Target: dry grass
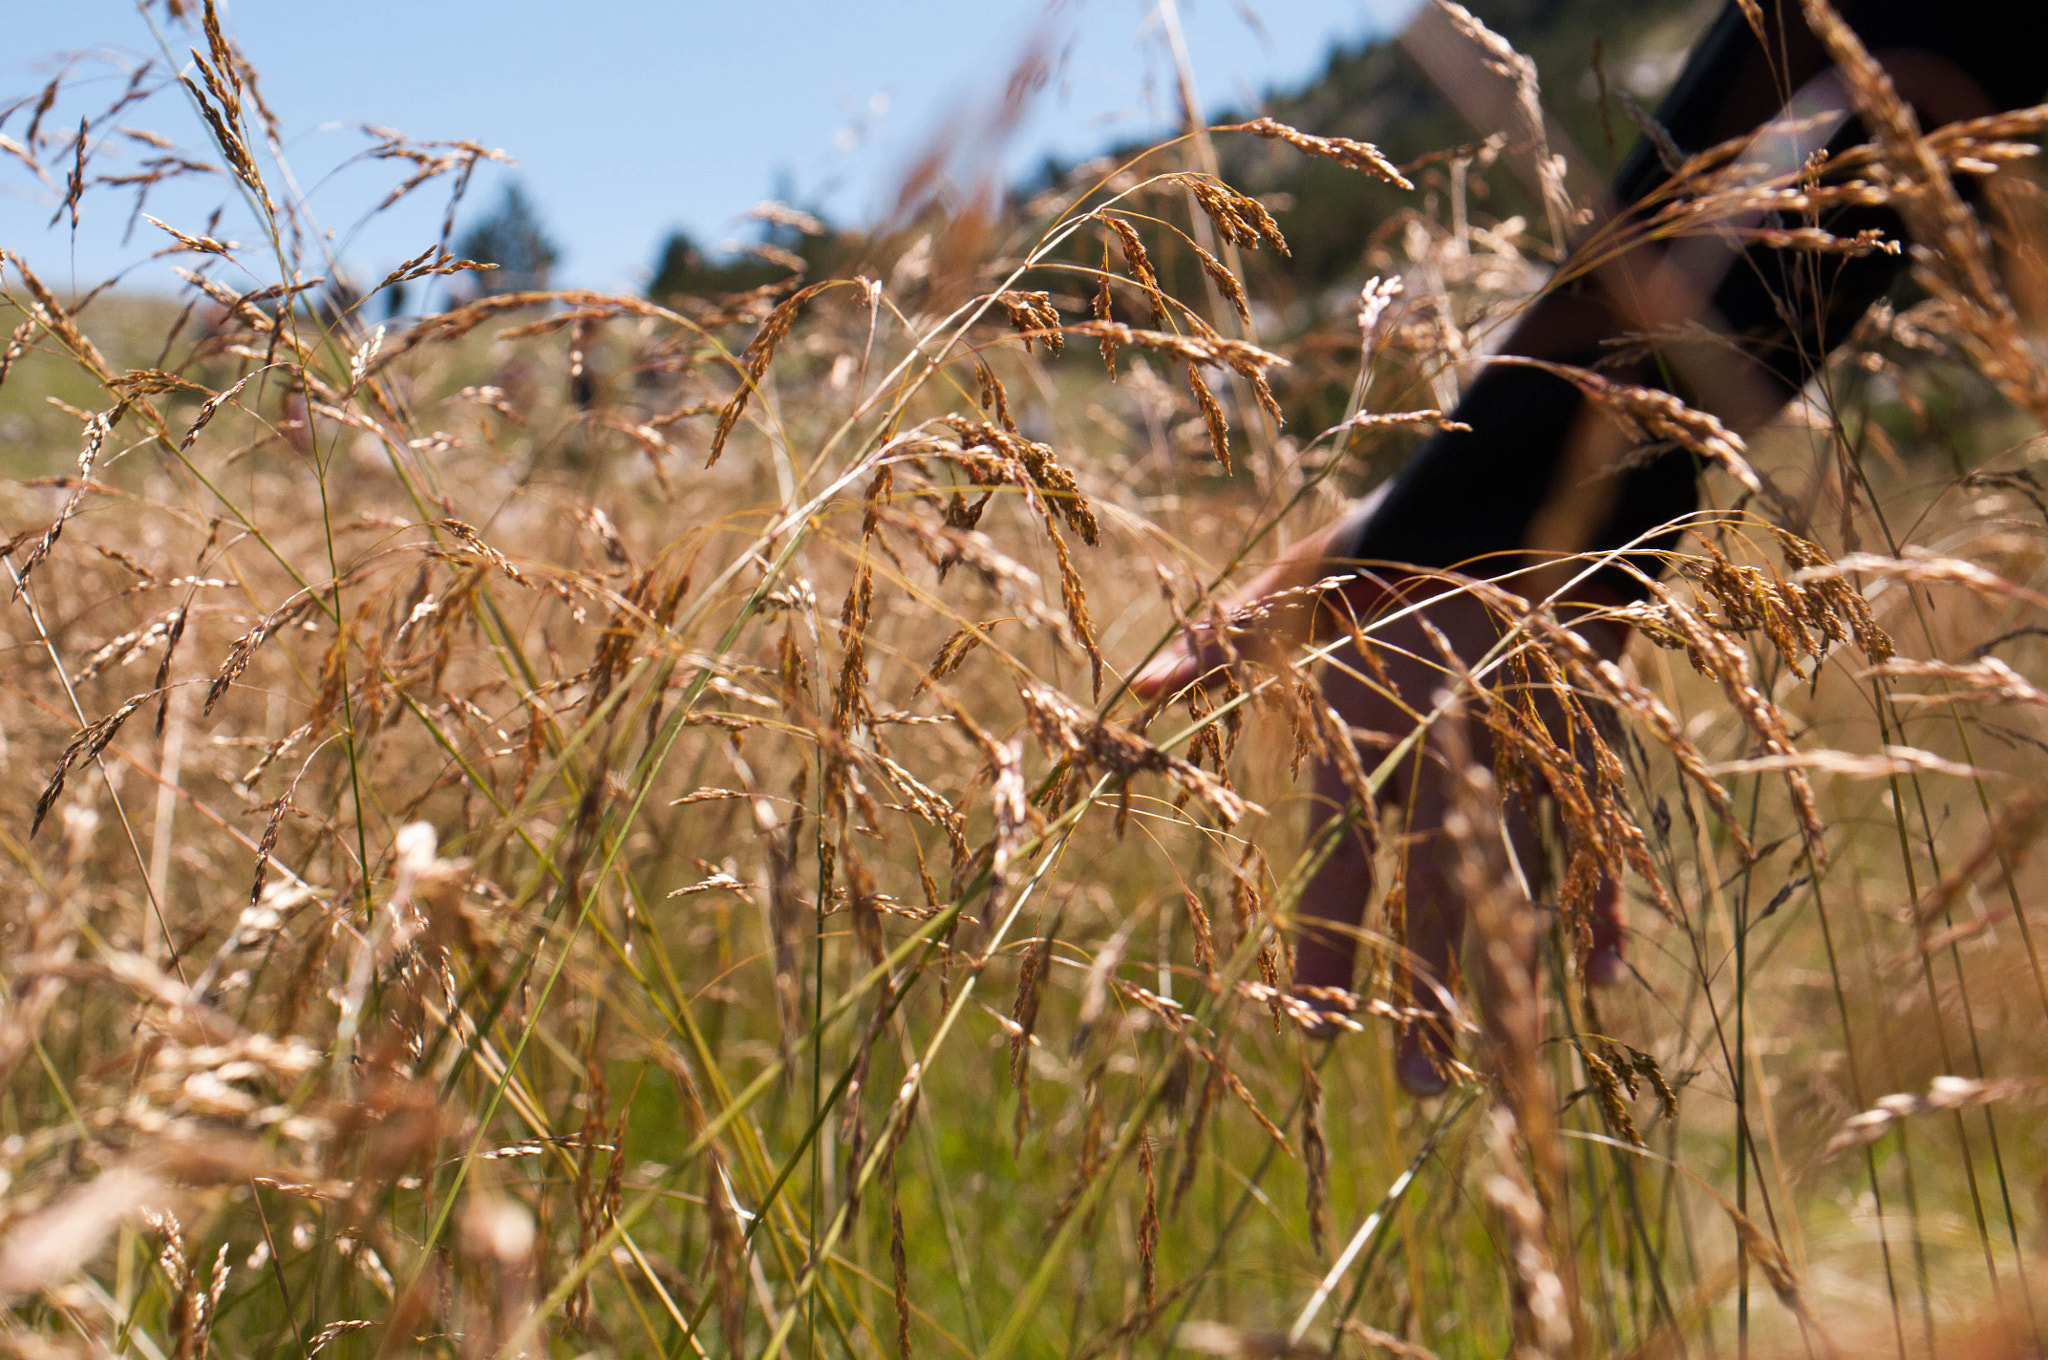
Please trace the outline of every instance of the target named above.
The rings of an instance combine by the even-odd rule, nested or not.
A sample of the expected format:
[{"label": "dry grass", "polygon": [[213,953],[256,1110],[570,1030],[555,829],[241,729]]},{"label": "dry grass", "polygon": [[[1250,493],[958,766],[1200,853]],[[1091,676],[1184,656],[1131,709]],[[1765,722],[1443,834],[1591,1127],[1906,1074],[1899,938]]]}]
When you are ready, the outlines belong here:
[{"label": "dry grass", "polygon": [[[1476,218],[1430,167],[1357,308],[1255,339],[1248,251],[1285,250],[1266,208],[1161,149],[961,259],[971,228],[933,219],[876,242],[850,277],[667,305],[580,292],[497,296],[377,327],[327,276],[247,62],[205,4],[152,19],[197,44],[182,84],[152,64],[112,109],[59,81],[0,120],[16,159],[59,185],[81,231],[114,230],[137,180],[95,174],[81,139],[155,118],[145,178],[217,172],[244,225],[165,225],[191,287],[170,301],[54,293],[27,259],[5,257],[9,672],[0,699],[0,833],[13,885],[0,936],[0,1349],[18,1355],[1127,1355],[1177,1344],[1229,1355],[2023,1352],[2033,1332],[2047,980],[2036,948],[2048,518],[2027,431],[2048,376],[1994,266],[2033,247],[1970,210],[1952,179],[1988,175],[2025,203],[2026,117],[1925,137],[1833,28],[1880,143],[1824,176],[1760,182],[1723,148],[1631,231],[1748,231],[1760,204],[1807,220],[1772,244],[1830,252],[1824,205],[1893,201],[1921,240],[1930,302],[1873,316],[1809,388],[1799,416],[1744,442],[1669,396],[1570,373],[1639,436],[1687,442],[1723,469],[1621,665],[1601,660],[1546,601],[1464,581],[1505,627],[1485,659],[1442,656],[1447,693],[1394,748],[1350,748],[1303,658],[1244,656],[1223,688],[1140,711],[1121,678],[1214,603],[1222,579],[1337,511],[1350,469],[1440,422],[1491,333],[1542,283],[1572,205],[1539,147],[1549,234]],[[1431,723],[1454,746],[1483,723],[1503,754],[1460,780],[1449,830],[1473,913],[1466,1080],[1436,1103],[1397,1099],[1389,1059],[1406,840],[1389,808],[1354,1034],[1325,1044],[1288,990],[1294,901],[1334,835],[1303,836],[1302,763],[1332,758],[1356,795],[1377,792]],[[1624,876],[1636,909],[1629,984],[1594,994],[1577,977],[1588,899],[1603,872]],[[385,137],[401,194],[462,187],[487,149]],[[1510,866],[1489,828],[1504,787],[1548,801],[1547,865]],[[1400,181],[1375,149],[1259,121],[1237,128]],[[1293,392],[1351,390],[1348,418],[1320,436],[1286,428]],[[1461,10],[1541,132],[1535,70]],[[384,282],[467,273],[437,242]],[[1191,259],[1215,295],[1180,299],[1161,281]],[[1524,910],[1515,872],[1558,910]]]}]

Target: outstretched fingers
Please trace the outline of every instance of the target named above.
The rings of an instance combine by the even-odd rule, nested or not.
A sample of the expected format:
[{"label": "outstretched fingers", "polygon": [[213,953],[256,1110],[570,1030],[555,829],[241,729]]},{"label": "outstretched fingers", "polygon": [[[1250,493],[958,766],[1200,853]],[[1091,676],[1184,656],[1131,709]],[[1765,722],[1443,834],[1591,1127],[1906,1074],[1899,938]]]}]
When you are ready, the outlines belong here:
[{"label": "outstretched fingers", "polygon": [[[1317,634],[1325,607],[1356,612],[1367,593],[1378,594],[1376,586],[1346,587],[1341,604],[1334,591],[1328,599],[1319,586],[1335,570],[1329,556],[1333,544],[1356,529],[1345,519],[1298,541],[1243,586],[1220,597],[1208,617],[1193,620],[1130,678],[1130,689],[1145,702],[1203,680],[1229,663],[1234,653],[1260,658],[1286,655]],[[1229,629],[1228,647],[1218,630]]]}]

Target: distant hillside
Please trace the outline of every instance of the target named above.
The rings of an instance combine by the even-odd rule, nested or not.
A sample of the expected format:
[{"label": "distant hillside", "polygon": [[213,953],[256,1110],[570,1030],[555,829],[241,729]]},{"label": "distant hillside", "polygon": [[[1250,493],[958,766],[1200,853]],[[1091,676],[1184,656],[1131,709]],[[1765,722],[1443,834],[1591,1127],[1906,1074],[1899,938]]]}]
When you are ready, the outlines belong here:
[{"label": "distant hillside", "polygon": [[[1613,92],[1622,89],[1651,105],[1673,79],[1690,43],[1721,7],[1717,0],[1474,0],[1469,9],[1537,63],[1545,105],[1597,176],[1603,177],[1636,140],[1637,130]],[[1260,111],[1310,132],[1375,142],[1398,163],[1474,140],[1495,129],[1472,127],[1392,35],[1333,51],[1320,77],[1300,90],[1271,93]],[[1285,147],[1245,137],[1228,137],[1217,146],[1226,180],[1252,193],[1287,195],[1293,203],[1275,214],[1295,251],[1294,278],[1303,285],[1322,284],[1353,269],[1370,228],[1414,198],[1323,160],[1306,160]],[[1495,175],[1494,184],[1520,202],[1496,205],[1495,212],[1534,208],[1534,200],[1517,194],[1512,176]],[[1595,52],[1610,92],[1603,120]]]},{"label": "distant hillside", "polygon": [[[1692,39],[1720,8],[1718,0],[1475,0],[1468,8],[1537,63],[1546,105],[1596,175],[1603,176],[1636,139],[1636,129],[1611,93],[1603,120],[1595,54],[1611,91],[1625,89],[1649,104],[1667,87]],[[1221,123],[1267,114],[1310,132],[1374,142],[1400,163],[1478,139],[1494,128],[1473,128],[1392,34],[1335,48],[1318,78],[1297,89],[1269,92],[1260,108],[1218,116]],[[1226,136],[1216,143],[1226,181],[1269,199],[1295,256],[1281,274],[1297,290],[1315,291],[1353,272],[1373,230],[1417,199],[1327,161],[1306,159],[1286,147],[1245,136]],[[783,273],[772,260],[753,256],[717,262],[679,235],[665,244],[650,295],[731,291],[759,286]],[[1084,169],[1129,158],[1145,147],[1132,143],[1110,149],[1085,167],[1053,163],[1015,194],[1017,208]],[[799,252],[813,271],[828,270],[849,243],[790,235],[774,244]],[[1482,209],[1497,216],[1534,207],[1508,174],[1493,176],[1501,198]]]}]

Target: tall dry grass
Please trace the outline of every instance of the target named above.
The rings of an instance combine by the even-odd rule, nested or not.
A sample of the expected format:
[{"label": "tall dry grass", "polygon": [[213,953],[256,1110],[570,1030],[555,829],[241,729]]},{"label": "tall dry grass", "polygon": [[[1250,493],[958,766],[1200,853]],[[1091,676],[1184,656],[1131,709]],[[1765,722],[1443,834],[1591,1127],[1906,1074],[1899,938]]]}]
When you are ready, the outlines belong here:
[{"label": "tall dry grass", "polygon": [[[61,292],[9,253],[0,411],[10,433],[0,842],[10,863],[0,978],[0,1348],[23,1355],[779,1354],[1676,1355],[2035,1351],[2045,982],[2036,947],[2047,509],[2035,469],[2042,370],[2029,329],[2037,112],[1924,135],[1835,29],[1879,144],[1838,165],[1762,183],[1709,153],[1639,232],[1747,231],[1760,204],[1791,215],[1780,244],[1829,253],[1884,245],[1825,233],[1828,204],[1895,203],[1920,243],[1925,300],[1868,317],[1787,419],[1748,442],[1662,394],[1571,374],[1643,439],[1685,441],[1720,467],[1623,664],[1601,661],[1546,598],[1460,580],[1506,627],[1487,657],[1445,657],[1441,703],[1360,756],[1317,690],[1316,657],[1244,654],[1222,687],[1140,710],[1121,679],[1182,628],[1221,621],[1220,583],[1317,523],[1447,410],[1488,340],[1552,275],[1577,205],[1544,150],[1537,201],[1550,229],[1477,215],[1467,187],[1528,157],[1517,130],[1420,168],[1268,121],[1192,135],[1002,221],[930,219],[865,245],[850,276],[669,305],[582,292],[490,296],[374,326],[387,288],[472,271],[435,242],[372,289],[338,287],[245,57],[215,11],[143,6],[164,50],[112,104],[61,77],[0,119],[18,172],[47,178],[82,231],[118,231],[131,196],[168,176],[215,176],[243,227],[168,223],[151,239],[187,272],[174,298]],[[1485,728],[1504,755],[1458,772],[1448,827],[1473,915],[1463,1080],[1435,1103],[1397,1097],[1386,1041],[1407,1012],[1393,967],[1406,845],[1390,808],[1353,1034],[1326,1043],[1289,987],[1294,902],[1342,823],[1305,836],[1301,765],[1333,758],[1364,808],[1430,726],[1454,750]],[[1379,233],[1360,305],[1284,323],[1254,305],[1281,235],[1267,208],[1199,170],[1208,136],[1262,135],[1416,187],[1415,209]],[[1628,879],[1633,979],[1612,993],[1581,985],[1576,934],[1602,870]],[[382,138],[397,194],[461,191],[487,148]],[[1549,801],[1547,865],[1510,865],[1493,818],[1509,788]],[[1284,422],[1306,393],[1349,392],[1346,419],[1320,434]],[[1541,125],[1534,70],[1476,30]],[[1980,219],[1955,178],[1987,181]]]}]

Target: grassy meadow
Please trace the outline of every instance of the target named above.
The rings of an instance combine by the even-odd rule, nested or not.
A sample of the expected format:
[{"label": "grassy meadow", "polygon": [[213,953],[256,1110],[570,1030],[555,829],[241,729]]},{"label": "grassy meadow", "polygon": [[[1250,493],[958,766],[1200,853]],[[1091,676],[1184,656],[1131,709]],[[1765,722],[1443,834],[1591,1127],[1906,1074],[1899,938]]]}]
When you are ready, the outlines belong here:
[{"label": "grassy meadow", "polygon": [[[73,138],[147,127],[154,175],[210,175],[244,228],[144,224],[134,240],[188,271],[176,295],[57,288],[58,264],[7,252],[0,270],[0,590],[0,1353],[26,1357],[497,1356],[1602,1356],[2035,1354],[2048,1310],[2047,922],[2035,846],[2048,826],[2048,489],[2041,485],[2037,116],[1925,140],[1943,175],[1976,179],[2000,289],[1944,239],[1771,428],[1716,458],[1694,523],[1618,668],[1577,653],[1547,600],[1486,595],[1514,627],[1417,725],[1488,722],[1511,754],[1465,781],[1474,922],[1458,1081],[1420,1102],[1394,1084],[1402,817],[1387,808],[1353,1027],[1321,1040],[1288,996],[1296,898],[1326,845],[1309,833],[1308,763],[1343,747],[1311,655],[1243,660],[1223,686],[1141,705],[1123,681],[1254,567],[1321,524],[1422,440],[1441,413],[1502,327],[1555,277],[1574,187],[1532,176],[1528,125],[1400,169],[1313,126],[1202,130],[988,215],[938,212],[810,252],[838,263],[737,294],[498,293],[443,237],[388,279],[344,286],[279,163],[254,71],[212,10],[144,5],[168,44],[121,105],[63,81],[2,105],[0,174],[47,180],[86,232],[122,232],[137,188],[87,166]],[[1250,140],[1402,192],[1340,289],[1294,289],[1269,208],[1208,171]],[[1482,826],[1493,788],[1547,772],[1560,789],[1527,911]],[[1588,989],[1574,947],[1587,872],[1626,873],[1629,979]],[[458,196],[483,149],[393,138],[391,188]],[[1928,202],[1891,146],[1806,180]],[[1694,166],[1706,229],[1737,220],[1757,185]],[[1559,762],[1523,693],[1553,686],[1587,760]],[[1378,788],[1412,743],[1354,772]],[[1535,983],[1498,960],[1526,935]],[[430,309],[386,316],[398,284]]]}]

